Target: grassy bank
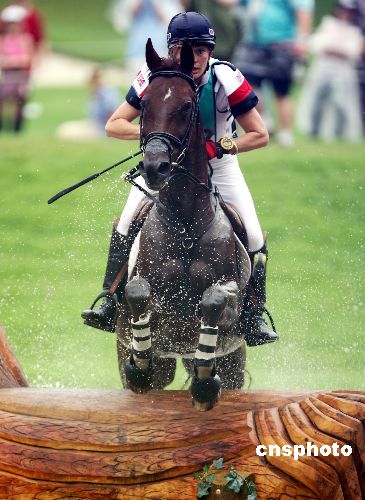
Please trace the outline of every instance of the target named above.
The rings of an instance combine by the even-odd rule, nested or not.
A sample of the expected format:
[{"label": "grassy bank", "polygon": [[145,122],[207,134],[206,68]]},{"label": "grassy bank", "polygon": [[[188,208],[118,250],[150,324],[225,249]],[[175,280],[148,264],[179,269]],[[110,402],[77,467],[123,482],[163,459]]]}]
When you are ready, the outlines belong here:
[{"label": "grassy bank", "polygon": [[[129,190],[120,179],[121,170],[113,172],[49,206],[46,200],[56,192],[124,157],[137,148],[137,144],[128,144],[108,139],[79,144],[61,141],[54,137],[55,128],[64,119],[76,119],[83,116],[83,91],[71,89],[38,91],[33,97],[44,106],[44,114],[36,121],[30,122],[23,136],[15,138],[9,135],[0,136],[1,163],[0,212],[0,320],[32,385],[95,387],[119,387],[114,336],[85,327],[78,316],[100,289],[104,269],[112,218],[119,215]],[[336,388],[364,388],[364,267],[362,263],[364,251],[364,146],[324,145],[299,138],[296,149],[286,151],[272,144],[268,148],[241,156],[241,163],[254,197],[263,228],[269,232],[269,308],[275,318],[281,338],[276,345],[248,349],[248,368],[253,378],[252,388],[275,387],[289,388],[302,387],[325,389]],[[180,371],[173,387],[180,387],[185,377]]]}]

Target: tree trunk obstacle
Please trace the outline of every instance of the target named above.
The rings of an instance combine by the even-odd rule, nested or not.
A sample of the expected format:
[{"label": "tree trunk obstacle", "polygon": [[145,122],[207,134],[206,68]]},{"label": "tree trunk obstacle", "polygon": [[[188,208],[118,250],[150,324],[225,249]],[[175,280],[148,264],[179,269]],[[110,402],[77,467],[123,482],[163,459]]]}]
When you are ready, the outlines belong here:
[{"label": "tree trunk obstacle", "polygon": [[[197,498],[197,481],[192,475],[222,456],[226,465],[234,464],[236,470],[245,476],[251,474],[256,485],[258,499],[295,499],[348,500],[365,498],[365,392],[347,391],[322,392],[308,391],[226,391],[214,409],[206,413],[200,413],[192,409],[189,394],[185,391],[161,391],[138,395],[126,390],[56,389],[30,388],[4,333],[0,330],[0,499],[63,499],[126,499],[185,500]],[[305,445],[309,441],[319,447],[337,442],[341,448],[345,443],[353,448],[350,456],[322,456],[300,457],[298,461],[291,456],[260,457],[256,453],[256,445]],[[218,496],[213,484],[209,498],[235,498],[219,484]]]}]

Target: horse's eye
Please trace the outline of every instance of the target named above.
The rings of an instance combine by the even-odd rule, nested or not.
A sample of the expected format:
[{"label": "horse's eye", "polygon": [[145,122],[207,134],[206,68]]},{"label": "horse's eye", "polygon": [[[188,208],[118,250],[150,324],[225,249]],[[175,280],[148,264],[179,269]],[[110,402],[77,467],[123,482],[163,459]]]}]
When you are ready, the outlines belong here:
[{"label": "horse's eye", "polygon": [[186,114],[191,108],[192,104],[190,101],[188,101],[184,103],[180,108],[179,112],[182,113]]}]

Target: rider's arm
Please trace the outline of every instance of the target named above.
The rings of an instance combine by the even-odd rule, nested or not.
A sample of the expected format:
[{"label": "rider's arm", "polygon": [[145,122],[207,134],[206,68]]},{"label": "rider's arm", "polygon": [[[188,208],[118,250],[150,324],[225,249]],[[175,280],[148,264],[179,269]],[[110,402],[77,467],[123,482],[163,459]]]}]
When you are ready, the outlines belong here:
[{"label": "rider's arm", "polygon": [[247,112],[236,117],[236,120],[244,131],[246,133],[233,140],[238,148],[238,153],[257,149],[266,146],[269,142],[269,136],[267,128],[260,115],[255,108],[253,108]]},{"label": "rider's arm", "polygon": [[138,140],[140,137],[140,128],[139,124],[132,123],[134,119],[138,117],[140,113],[140,111],[129,104],[128,102],[124,101],[117,109],[112,115],[109,119],[106,124],[105,130],[107,136],[125,140]]}]

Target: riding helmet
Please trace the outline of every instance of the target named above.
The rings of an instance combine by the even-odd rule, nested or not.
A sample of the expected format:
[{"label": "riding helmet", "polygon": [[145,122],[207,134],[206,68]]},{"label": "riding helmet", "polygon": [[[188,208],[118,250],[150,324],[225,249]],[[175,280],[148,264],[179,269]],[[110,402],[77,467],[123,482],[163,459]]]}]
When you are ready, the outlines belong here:
[{"label": "riding helmet", "polygon": [[169,24],[167,34],[167,44],[169,49],[177,43],[186,40],[190,42],[194,45],[205,45],[213,48],[215,45],[215,39],[216,39],[213,27],[209,19],[204,15],[198,12],[192,12],[179,13],[172,18]]}]

